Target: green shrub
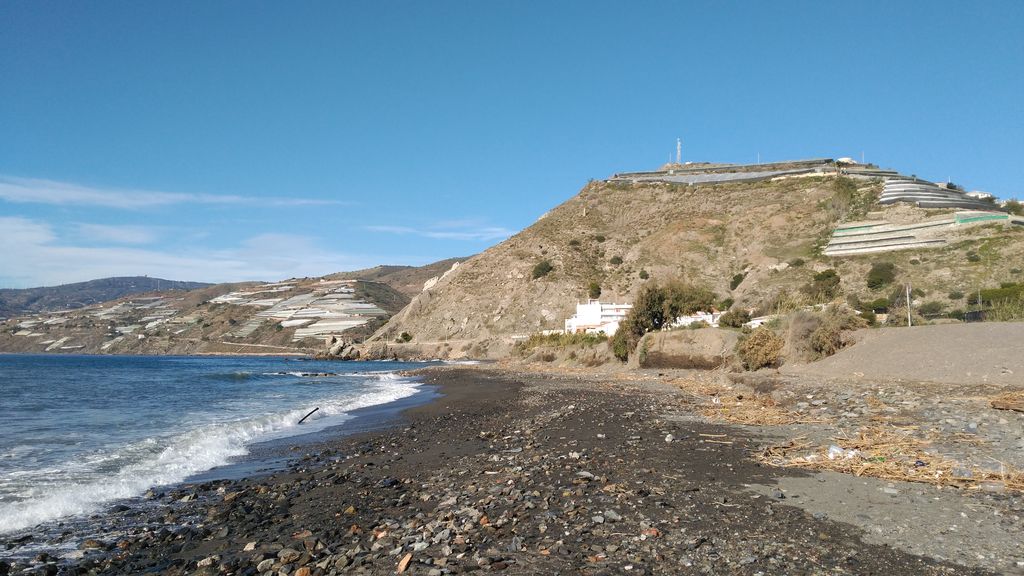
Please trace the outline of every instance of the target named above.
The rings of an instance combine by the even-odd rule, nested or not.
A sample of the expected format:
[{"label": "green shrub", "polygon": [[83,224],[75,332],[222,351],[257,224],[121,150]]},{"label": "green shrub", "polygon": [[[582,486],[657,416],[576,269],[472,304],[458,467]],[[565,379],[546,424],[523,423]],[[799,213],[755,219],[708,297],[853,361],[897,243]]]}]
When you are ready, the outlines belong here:
[{"label": "green shrub", "polygon": [[590,299],[597,299],[601,296],[602,290],[600,284],[596,281],[591,281],[588,286],[588,295]]},{"label": "green shrub", "polygon": [[925,303],[919,307],[919,313],[924,316],[932,316],[937,315],[941,313],[944,307],[941,302],[934,301],[930,301]]},{"label": "green shrub", "polygon": [[580,240],[576,239],[573,239],[568,242],[569,246],[574,247],[579,247],[581,244]]},{"label": "green shrub", "polygon": [[736,351],[745,369],[750,370],[756,370],[761,368],[778,366],[780,362],[784,341],[771,330],[764,327],[759,327],[738,343]]},{"label": "green shrub", "polygon": [[814,275],[811,282],[804,286],[803,291],[811,298],[819,301],[831,299],[838,294],[841,279],[837,272],[833,269],[828,269]]},{"label": "green shrub", "polygon": [[963,309],[954,309],[946,314],[947,317],[951,319],[964,320],[966,313]]},{"label": "green shrub", "polygon": [[532,278],[537,279],[541,278],[545,276],[553,270],[553,265],[546,259],[541,261],[536,264],[532,271]]},{"label": "green shrub", "polygon": [[951,291],[948,295],[949,300],[960,300],[964,298],[964,294],[963,292],[958,290],[953,290],[955,291]]},{"label": "green shrub", "polygon": [[409,333],[404,331],[399,335],[398,340],[403,343],[407,343],[411,341],[414,337]]},{"label": "green shrub", "polygon": [[981,259],[980,255],[975,252],[971,251],[967,253],[966,257],[969,262],[976,263],[974,262],[979,262]]},{"label": "green shrub", "polygon": [[1004,208],[1011,214],[1020,216],[1024,216],[1024,204],[1016,200],[1011,199],[1006,202]]},{"label": "green shrub", "polygon": [[649,278],[649,274],[645,269],[641,269],[639,273],[639,278],[645,280]]},{"label": "green shrub", "polygon": [[1024,299],[1024,285],[1012,284],[1004,287],[991,289],[985,289],[981,290],[981,298],[983,303],[992,304],[999,302]]},{"label": "green shrub", "polygon": [[731,309],[734,303],[734,298],[728,297],[719,302],[718,306],[720,310],[727,310]]},{"label": "green shrub", "polygon": [[1013,268],[1009,270],[1011,274],[1018,275],[1022,273],[1023,272],[1022,269],[1018,268]]},{"label": "green shrub", "polygon": [[918,259],[915,258],[908,261],[912,265],[918,265],[922,262]]},{"label": "green shrub", "polygon": [[801,267],[805,264],[805,260],[803,259],[798,257],[793,259],[788,262],[789,266],[794,267]]},{"label": "green shrub", "polygon": [[562,348],[572,346],[592,346],[608,340],[607,336],[603,334],[573,333],[556,333],[547,335],[537,334],[533,334],[525,341],[518,344],[517,347],[522,351],[529,351],[539,347],[557,347]]},{"label": "green shrub", "polygon": [[719,325],[728,327],[739,328],[750,321],[750,313],[745,310],[740,309],[736,310],[730,310],[723,314],[719,319]]},{"label": "green shrub", "polygon": [[869,326],[873,326],[877,324],[877,316],[871,309],[866,309],[861,311],[859,315]]},{"label": "green shrub", "polygon": [[617,266],[621,264],[622,264],[623,260],[620,256],[614,256],[608,261],[613,265]]},{"label": "green shrub", "polygon": [[895,265],[890,262],[875,262],[869,271],[867,277],[867,287],[872,290],[877,290],[891,284],[895,279]]},{"label": "green shrub", "polygon": [[597,234],[599,235],[595,235],[594,239],[599,243],[601,243],[605,242],[606,238],[604,235]]},{"label": "green shrub", "polygon": [[993,302],[991,307],[985,311],[985,321],[1014,321],[1024,319],[1024,298],[1016,298],[1000,300]]},{"label": "green shrub", "polygon": [[745,277],[745,273],[740,272],[734,275],[730,282],[730,290],[735,290],[743,281]]}]

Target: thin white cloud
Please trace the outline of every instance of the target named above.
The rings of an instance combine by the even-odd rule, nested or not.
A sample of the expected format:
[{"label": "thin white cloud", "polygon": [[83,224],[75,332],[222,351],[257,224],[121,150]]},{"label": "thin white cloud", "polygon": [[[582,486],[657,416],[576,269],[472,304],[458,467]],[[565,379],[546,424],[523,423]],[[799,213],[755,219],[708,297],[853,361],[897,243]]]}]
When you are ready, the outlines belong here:
[{"label": "thin white cloud", "polygon": [[0,175],[0,200],[18,203],[32,203],[56,205],[79,205],[98,206],[123,209],[138,209],[180,204],[275,206],[312,206],[346,204],[342,201],[301,198],[256,197],[234,195],[225,195],[167,192],[139,189],[100,188],[43,179],[13,177]]},{"label": "thin white cloud", "polygon": [[157,241],[161,235],[157,229],[143,226],[131,225],[107,225],[80,223],[76,225],[77,234],[89,242],[104,242],[122,244],[147,244]]},{"label": "thin white cloud", "polygon": [[338,271],[364,268],[375,264],[368,258],[325,251],[314,238],[282,234],[262,235],[242,240],[235,247],[219,250],[179,250],[173,251],[125,246],[89,246],[73,245],[59,239],[50,224],[21,217],[0,217],[0,287],[24,287],[61,284],[105,277],[145,275],[181,280],[217,282],[278,279],[299,276],[318,276]]},{"label": "thin white cloud", "polygon": [[437,225],[425,228],[417,228],[405,226],[387,225],[374,225],[364,227],[369,231],[403,235],[413,235],[435,239],[444,239],[468,241],[487,241],[502,240],[511,236],[515,232],[504,227],[490,226],[468,226],[460,222],[455,226],[443,226]]}]

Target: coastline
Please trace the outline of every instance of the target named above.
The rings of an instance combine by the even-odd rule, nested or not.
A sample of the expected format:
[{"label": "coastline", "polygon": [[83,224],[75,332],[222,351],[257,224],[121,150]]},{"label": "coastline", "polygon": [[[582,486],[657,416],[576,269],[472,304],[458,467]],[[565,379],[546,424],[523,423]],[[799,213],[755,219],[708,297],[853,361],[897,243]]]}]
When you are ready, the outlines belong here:
[{"label": "coastline", "polygon": [[810,479],[808,472],[763,468],[750,457],[759,445],[756,436],[735,427],[665,416],[687,408],[679,390],[656,380],[630,381],[605,375],[513,372],[493,367],[443,367],[414,371],[441,396],[403,411],[397,425],[304,445],[286,471],[234,480],[214,480],[183,486],[153,498],[153,505],[130,520],[151,529],[86,543],[82,557],[72,563],[79,572],[189,574],[392,574],[397,570],[432,575],[473,571],[504,571],[511,574],[580,573],[674,574],[679,573],[842,573],[987,574],[988,570],[943,562],[866,541],[860,528],[808,513],[784,498],[761,494],[752,485],[774,486],[780,478]]}]

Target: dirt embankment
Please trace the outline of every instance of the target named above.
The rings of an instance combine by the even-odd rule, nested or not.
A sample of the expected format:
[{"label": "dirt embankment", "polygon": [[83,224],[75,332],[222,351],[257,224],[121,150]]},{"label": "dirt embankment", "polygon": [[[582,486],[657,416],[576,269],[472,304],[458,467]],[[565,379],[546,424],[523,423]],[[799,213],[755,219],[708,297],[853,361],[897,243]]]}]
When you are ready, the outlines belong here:
[{"label": "dirt embankment", "polygon": [[994,323],[931,325],[908,328],[885,328],[861,331],[857,335],[859,342],[831,357],[809,364],[782,367],[782,373],[787,374],[843,378],[883,379],[958,384],[1024,384],[1024,322],[1010,323]]}]

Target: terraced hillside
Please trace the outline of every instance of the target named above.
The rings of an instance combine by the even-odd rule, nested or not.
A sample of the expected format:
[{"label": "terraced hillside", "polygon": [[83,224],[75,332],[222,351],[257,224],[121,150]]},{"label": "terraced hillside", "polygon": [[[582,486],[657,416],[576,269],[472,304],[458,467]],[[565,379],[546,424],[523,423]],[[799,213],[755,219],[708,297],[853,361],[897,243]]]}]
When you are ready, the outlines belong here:
[{"label": "terraced hillside", "polygon": [[408,302],[408,298],[386,285],[369,282],[304,278],[275,283],[224,284],[189,292],[154,292],[132,296],[76,310],[21,316],[0,324],[0,352],[21,352],[139,354],[237,353],[309,353],[319,351],[332,334],[354,341],[371,333]]},{"label": "terraced hillside", "polygon": [[[830,257],[822,253],[836,225],[886,214],[914,214],[913,219],[925,219],[951,212],[904,205],[884,207],[877,203],[885,181],[874,174],[846,176],[828,160],[754,169],[716,181],[704,175],[696,178],[684,172],[637,173],[589,183],[578,193],[515,236],[470,259],[420,296],[373,337],[389,343],[404,331],[416,342],[506,340],[547,329],[560,329],[578,301],[586,300],[592,282],[600,286],[602,301],[629,302],[642,284],[650,280],[680,279],[712,288],[722,298],[733,298],[738,305],[769,310],[782,298],[806,298],[800,289],[810,284],[815,273],[832,268],[842,277],[837,296],[873,297],[865,282],[866,271],[878,257],[896,260],[899,280],[912,280],[926,293],[961,290],[984,281],[986,285],[1013,280],[1020,270],[1006,263],[1016,261],[1024,265],[1024,227],[1007,223],[953,231],[940,249],[908,250],[896,254]],[[714,171],[725,173],[730,169],[715,165]]]}]

